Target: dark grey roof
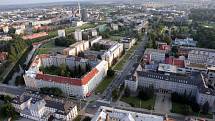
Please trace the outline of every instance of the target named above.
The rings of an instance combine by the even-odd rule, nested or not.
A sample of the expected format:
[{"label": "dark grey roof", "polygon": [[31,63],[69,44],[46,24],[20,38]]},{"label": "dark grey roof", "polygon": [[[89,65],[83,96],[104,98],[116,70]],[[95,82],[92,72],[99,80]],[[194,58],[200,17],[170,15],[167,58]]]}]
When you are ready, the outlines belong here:
[{"label": "dark grey roof", "polygon": [[12,101],[12,103],[17,104],[21,104],[25,102],[31,98],[30,96],[22,95],[20,96],[15,97]]},{"label": "dark grey roof", "polygon": [[[135,63],[130,71],[129,75],[126,76],[126,79],[131,79],[139,64],[140,63]],[[136,81],[134,80],[133,80],[131,81]]]},{"label": "dark grey roof", "polygon": [[209,95],[214,95],[215,97],[215,90],[208,88],[205,87],[203,81],[202,77],[201,79],[201,74],[197,72],[193,73],[192,74],[191,76],[187,77],[183,76],[167,75],[162,74],[154,72],[147,72],[141,71],[137,71],[137,73],[140,77],[141,76],[149,78],[158,79],[168,81],[179,83],[181,83],[191,85],[197,86],[198,89],[200,93],[208,94]]},{"label": "dark grey roof", "polygon": [[61,102],[50,100],[45,100],[46,102],[46,107],[48,107],[53,108],[58,110],[54,113],[57,113],[63,115],[67,114],[74,108],[75,104],[71,102],[67,101],[63,102]]},{"label": "dark grey roof", "polygon": [[174,82],[187,84],[194,85],[198,85],[200,83],[198,79],[192,79],[189,77],[179,76],[171,75],[171,76],[158,73],[154,72],[150,72],[138,71],[138,73],[137,71],[138,75],[150,78],[158,79],[168,81]]}]

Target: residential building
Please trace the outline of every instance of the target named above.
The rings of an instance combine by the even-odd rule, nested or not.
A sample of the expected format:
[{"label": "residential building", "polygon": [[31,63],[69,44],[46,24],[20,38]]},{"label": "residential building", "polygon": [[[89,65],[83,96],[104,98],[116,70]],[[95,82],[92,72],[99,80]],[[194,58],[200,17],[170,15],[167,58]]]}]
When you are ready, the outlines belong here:
[{"label": "residential building", "polygon": [[10,36],[0,36],[0,41],[8,41],[14,39]]},{"label": "residential building", "polygon": [[3,28],[3,32],[7,34],[9,31],[9,27],[8,26],[4,26]]},{"label": "residential building", "polygon": [[29,35],[23,36],[22,39],[26,40],[30,40],[42,37],[47,36],[49,34],[46,32],[39,32],[41,33],[37,33]]},{"label": "residential building", "polygon": [[126,38],[121,39],[120,43],[123,43],[123,46],[125,50],[127,49],[128,50],[136,43],[136,39],[134,38],[130,38],[124,37]]},{"label": "residential building", "polygon": [[151,49],[147,48],[144,53],[145,56],[146,54],[148,59],[150,57],[151,60],[148,61],[164,62],[165,58],[166,51],[164,50]]},{"label": "residential building", "polygon": [[[70,96],[74,96],[82,98],[84,98],[90,95],[91,93],[95,88],[103,79],[106,75],[108,68],[108,64],[105,60],[99,61],[89,61],[89,60],[78,57],[61,55],[57,55],[53,56],[49,55],[40,55],[35,58],[35,59],[28,70],[26,72],[24,76],[25,83],[28,88],[37,90],[43,87],[56,87],[62,90],[66,95]],[[73,78],[54,75],[45,74],[41,73],[39,69],[41,66],[46,67],[52,66],[52,65],[56,66],[60,66],[62,64],[66,64],[71,70],[75,68],[77,66],[81,66],[81,68],[86,68],[86,64],[90,64],[92,68],[91,70],[79,78]]]},{"label": "residential building", "polygon": [[6,60],[8,56],[8,52],[0,52],[0,62]]},{"label": "residential building", "polygon": [[90,42],[90,46],[92,46],[96,43],[98,43],[101,39],[102,41],[102,36],[97,36],[89,40]]},{"label": "residential building", "polygon": [[15,34],[17,35],[24,34],[24,30],[20,28],[18,29],[16,29]]},{"label": "residential building", "polygon": [[65,31],[65,29],[61,30],[58,30],[58,37],[65,37],[66,36]]},{"label": "residential building", "polygon": [[76,29],[74,34],[76,42],[77,41],[82,41],[82,33],[81,29]]},{"label": "residential building", "polygon": [[111,28],[115,31],[119,30],[119,28],[118,24],[116,24],[112,23],[111,26]]},{"label": "residential building", "polygon": [[98,36],[97,30],[96,29],[92,29],[91,32],[92,37],[94,37]]},{"label": "residential building", "polygon": [[52,21],[51,19],[47,19],[49,20],[44,20],[34,21],[30,22],[32,23],[32,26],[41,25],[47,25],[53,22]]},{"label": "residential building", "polygon": [[102,56],[102,60],[104,60],[108,62],[108,66],[110,67],[113,63],[116,63],[114,61],[121,56],[124,50],[123,48],[123,44],[119,43],[117,43],[113,45],[106,51],[105,52]]},{"label": "residential building", "polygon": [[111,120],[120,121],[164,121],[164,117],[155,115],[139,113],[130,111],[124,110],[119,109],[110,107],[101,106],[98,110],[95,116],[93,117],[91,121],[113,121]]},{"label": "residential building", "polygon": [[[213,90],[209,88],[205,85],[205,79],[203,75],[198,72],[193,72],[191,76],[178,76],[173,74],[167,73],[169,74],[164,74],[155,72],[147,71],[138,71],[141,69],[137,69],[130,77],[125,80],[126,83],[124,84],[129,84],[128,81],[132,81],[130,83],[136,84],[138,84],[134,86],[143,87],[151,87],[151,86],[157,91],[164,93],[171,93],[176,92],[180,94],[184,94],[186,92],[187,95],[191,94],[191,95],[196,97],[197,102],[202,105],[206,102],[208,101],[211,108],[214,108],[215,106],[215,90]],[[130,79],[132,75],[137,77],[133,77],[132,80]],[[136,82],[134,83],[134,81],[138,81]],[[125,85],[128,87],[130,86]],[[132,88],[129,89],[132,90]]]},{"label": "residential building", "polygon": [[158,48],[161,50],[166,50],[164,51],[169,52],[171,49],[170,45],[167,45],[167,43],[158,43]]},{"label": "residential building", "polygon": [[191,38],[181,39],[177,38],[173,41],[173,45],[180,46],[185,46],[192,47],[196,47],[197,41],[194,41],[193,38]]},{"label": "residential building", "polygon": [[80,41],[75,43],[71,45],[70,46],[70,47],[64,49],[63,51],[64,55],[70,55],[77,56],[79,53],[89,49],[90,47],[90,42],[88,41]]},{"label": "residential building", "polygon": [[168,57],[169,58],[165,58],[165,64],[168,64],[173,65],[177,67],[184,68],[185,66],[184,59],[180,58]]},{"label": "residential building", "polygon": [[55,99],[47,96],[45,97],[41,97],[40,95],[32,96],[23,94],[23,95],[18,96],[16,97],[12,100],[12,104],[15,108],[20,114],[20,116],[25,118],[37,121],[47,121],[52,118],[63,121],[70,121],[74,119],[78,114],[77,105],[72,102],[64,100]]}]

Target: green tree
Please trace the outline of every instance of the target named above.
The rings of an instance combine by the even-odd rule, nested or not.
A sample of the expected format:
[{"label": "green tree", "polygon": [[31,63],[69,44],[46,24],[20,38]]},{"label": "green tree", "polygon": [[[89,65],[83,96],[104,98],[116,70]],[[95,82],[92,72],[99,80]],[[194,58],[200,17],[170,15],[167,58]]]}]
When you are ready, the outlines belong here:
[{"label": "green tree", "polygon": [[208,114],[209,110],[209,105],[208,101],[206,102],[205,102],[202,108],[203,115],[204,114]]},{"label": "green tree", "polygon": [[126,87],[124,92],[124,96],[127,97],[129,97],[131,92],[130,93],[130,89],[127,87]]},{"label": "green tree", "polygon": [[165,35],[164,37],[164,41],[169,45],[171,42],[172,41],[170,36]]},{"label": "green tree", "polygon": [[16,116],[15,108],[9,103],[5,103],[7,104],[3,104],[1,107],[1,114],[5,117],[10,117],[15,118]]},{"label": "green tree", "polygon": [[110,77],[114,76],[115,72],[114,70],[110,69],[107,71],[107,76]]},{"label": "green tree", "polygon": [[17,52],[15,48],[13,47],[15,46],[11,46],[10,53],[9,54],[9,58],[12,62],[16,62],[17,60]]}]

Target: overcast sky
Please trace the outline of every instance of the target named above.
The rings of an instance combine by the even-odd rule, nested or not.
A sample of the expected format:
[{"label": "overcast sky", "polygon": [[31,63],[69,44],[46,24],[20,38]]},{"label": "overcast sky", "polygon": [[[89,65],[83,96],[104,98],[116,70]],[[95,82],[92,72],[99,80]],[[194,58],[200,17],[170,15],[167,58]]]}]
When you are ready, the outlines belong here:
[{"label": "overcast sky", "polygon": [[[53,2],[57,2],[72,1],[78,1],[76,0],[0,0],[0,5],[9,5],[13,4],[14,5],[19,4],[23,4],[38,3],[42,3]],[[83,1],[85,0],[81,0],[79,1]]]}]

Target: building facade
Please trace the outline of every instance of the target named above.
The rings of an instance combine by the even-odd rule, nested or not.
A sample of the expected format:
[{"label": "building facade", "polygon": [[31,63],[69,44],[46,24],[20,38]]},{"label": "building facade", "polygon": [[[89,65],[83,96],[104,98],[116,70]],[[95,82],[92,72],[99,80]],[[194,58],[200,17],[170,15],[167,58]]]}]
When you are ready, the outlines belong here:
[{"label": "building facade", "polygon": [[122,54],[124,50],[123,48],[123,44],[119,43],[117,43],[113,45],[101,56],[102,58],[102,60],[104,60],[108,62],[108,66],[110,67],[114,62],[114,58],[115,59],[119,58]]},{"label": "building facade", "polygon": [[12,100],[12,104],[17,112],[19,112],[22,117],[33,120],[40,121],[47,121],[53,118],[57,120],[66,121],[70,121],[74,119],[78,114],[77,105],[72,102],[63,100],[60,100],[48,97],[41,97],[40,95],[34,96],[27,95],[23,94],[23,95],[18,96]]},{"label": "building facade", "polygon": [[78,41],[82,41],[82,33],[81,29],[76,29],[74,33],[75,40]]},{"label": "building facade", "polygon": [[[82,98],[87,97],[103,79],[106,76],[108,68],[108,64],[105,60],[99,61],[89,61],[86,59],[78,58],[76,57],[58,56],[41,55],[36,58],[29,69],[24,76],[25,83],[28,88],[37,90],[44,87],[56,87],[62,90],[66,95],[70,96],[74,96]],[[79,65],[82,67],[80,68],[86,67],[86,63],[88,63],[92,65],[92,69],[80,78],[75,78],[65,77],[54,75],[45,74],[41,73],[39,69],[41,66],[48,67],[52,65],[57,66],[58,66],[62,64],[67,64],[70,69],[74,69],[74,66]]]}]

